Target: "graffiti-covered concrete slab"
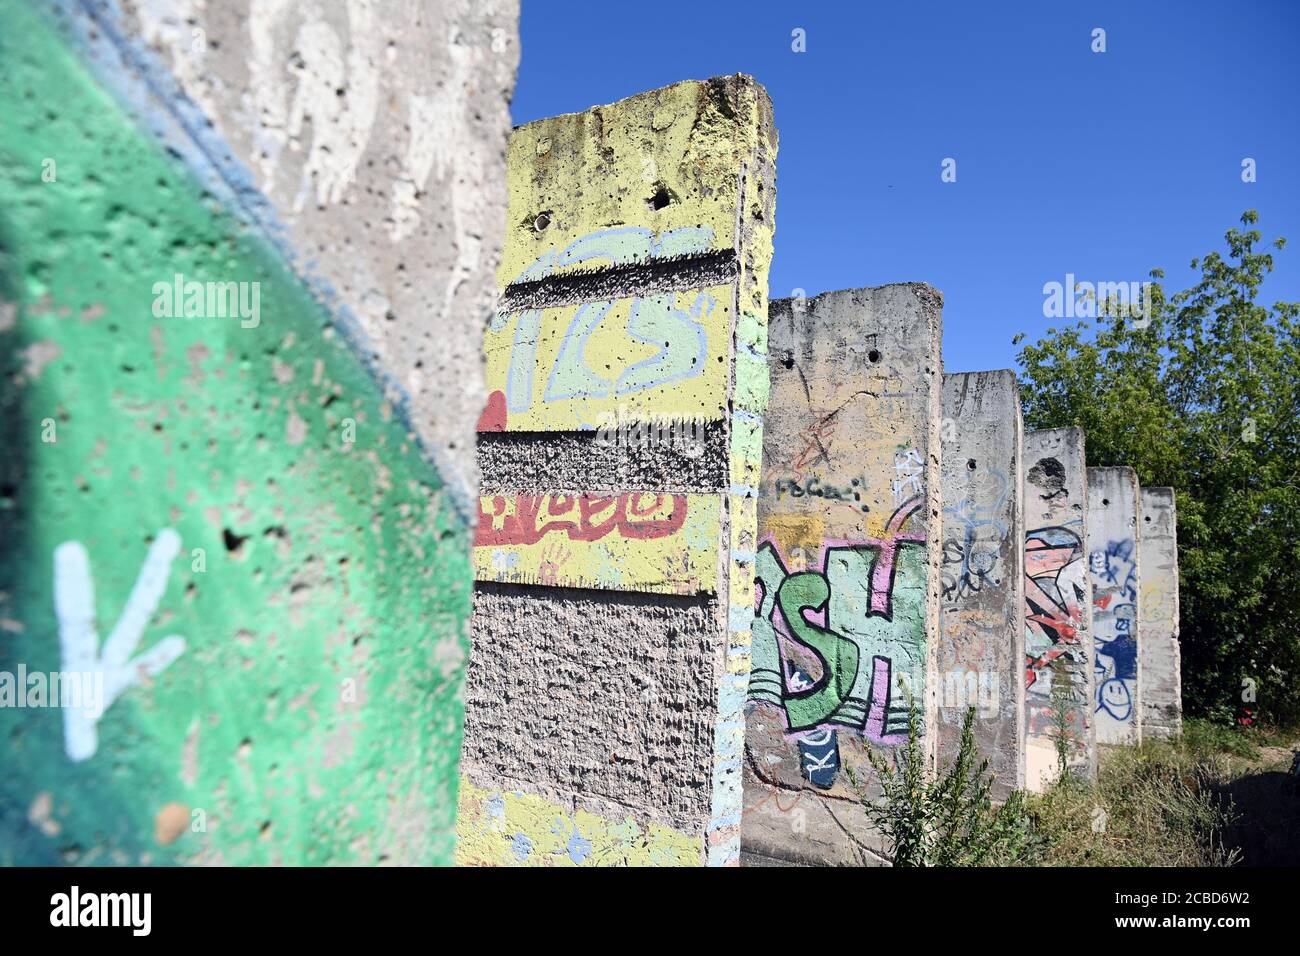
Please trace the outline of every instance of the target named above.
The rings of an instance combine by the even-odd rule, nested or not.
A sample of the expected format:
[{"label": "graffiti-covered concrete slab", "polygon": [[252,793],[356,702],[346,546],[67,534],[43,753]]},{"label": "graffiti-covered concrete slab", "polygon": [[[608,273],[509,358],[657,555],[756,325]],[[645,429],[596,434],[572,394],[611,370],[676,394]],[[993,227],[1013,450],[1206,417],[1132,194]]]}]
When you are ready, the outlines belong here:
[{"label": "graffiti-covered concrete slab", "polygon": [[747,860],[830,864],[880,862],[882,846],[861,809],[861,795],[871,793],[872,776],[865,748],[892,750],[906,739],[910,700],[918,710],[930,761],[935,749],[935,657],[938,629],[939,501],[940,293],[923,284],[901,284],[772,303],[770,327],[772,394],[765,429],[751,673],[746,710],[744,849]]},{"label": "graffiti-covered concrete slab", "polygon": [[[514,59],[514,10],[428,7],[418,17],[352,4],[312,12],[291,4],[195,4],[25,3],[0,1],[0,100],[6,104],[0,166],[0,670],[44,691],[0,712],[0,864],[445,864],[452,861],[474,517],[469,442],[478,413],[478,337],[493,284],[475,271],[496,263],[503,224],[497,220]],[[472,395],[429,401],[425,386]],[[449,156],[473,171],[451,179]],[[510,43],[493,53],[492,29]]]},{"label": "graffiti-covered concrete slab", "polygon": [[1098,744],[1137,744],[1141,738],[1141,661],[1140,657],[1141,507],[1138,480],[1133,469],[1123,466],[1088,468],[1088,565],[1093,584],[1093,626],[1096,685],[1094,714]]},{"label": "graffiti-covered concrete slab", "polygon": [[1180,733],[1182,724],[1181,680],[1181,656],[1179,640],[1179,589],[1175,489],[1167,487],[1143,487],[1141,491],[1141,575],[1139,609],[1139,643],[1141,686],[1141,729],[1143,737],[1171,737]]},{"label": "graffiti-covered concrete slab", "polygon": [[767,395],[767,269],[771,254],[776,138],[767,94],[746,76],[677,84],[603,107],[528,124],[513,132],[509,154],[510,204],[499,308],[485,339],[489,399],[478,426],[482,482],[475,550],[475,641],[469,676],[458,860],[467,864],[733,864],[739,859],[743,687],[748,676],[763,405]]},{"label": "graffiti-covered concrete slab", "polygon": [[942,459],[941,476],[942,506],[941,621],[936,684],[938,699],[938,755],[941,766],[952,763],[959,751],[963,723],[970,708],[975,708],[972,729],[978,759],[988,759],[995,799],[1004,799],[1010,791],[1025,787],[1024,721],[1023,518],[1021,503],[1022,427],[1018,388],[1013,371],[1001,371],[945,374],[943,378],[941,433]]},{"label": "graffiti-covered concrete slab", "polygon": [[1087,563],[1088,486],[1083,432],[1075,427],[1027,432],[1024,439],[1023,497],[1025,513],[1025,576],[1026,786],[1039,792],[1062,773],[1062,755],[1069,771],[1093,779],[1097,770],[1094,719],[1095,681],[1092,644],[1093,586]]}]

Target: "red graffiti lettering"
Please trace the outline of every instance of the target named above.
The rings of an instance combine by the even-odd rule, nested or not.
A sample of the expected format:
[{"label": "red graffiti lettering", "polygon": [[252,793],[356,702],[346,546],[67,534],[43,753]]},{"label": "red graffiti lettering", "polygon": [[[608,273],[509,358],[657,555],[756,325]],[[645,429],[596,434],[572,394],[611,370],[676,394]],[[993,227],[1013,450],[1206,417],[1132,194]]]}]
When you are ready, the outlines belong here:
[{"label": "red graffiti lettering", "polygon": [[565,532],[571,541],[596,541],[615,531],[626,539],[647,540],[670,536],[684,525],[687,509],[686,496],[641,492],[631,492],[616,496],[544,494],[538,495],[494,496],[480,502],[475,546],[533,545],[551,532]]}]

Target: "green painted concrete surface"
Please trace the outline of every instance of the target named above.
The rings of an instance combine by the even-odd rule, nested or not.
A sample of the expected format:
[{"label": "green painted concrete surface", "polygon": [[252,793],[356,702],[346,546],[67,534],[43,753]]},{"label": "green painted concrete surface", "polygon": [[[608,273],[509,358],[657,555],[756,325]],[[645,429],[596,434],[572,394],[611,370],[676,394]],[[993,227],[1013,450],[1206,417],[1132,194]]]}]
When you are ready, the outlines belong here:
[{"label": "green painted concrete surface", "polygon": [[[451,861],[462,717],[460,693],[470,599],[469,530],[436,472],[330,318],[265,241],[250,233],[100,89],[62,37],[20,2],[0,0],[0,102],[6,104],[0,161],[0,674],[13,674],[0,696],[0,863],[445,863]],[[61,623],[55,607],[55,555],[61,544],[64,643],[83,631],[88,595],[77,593],[77,563],[83,554],[94,591],[95,661],[115,662],[128,685],[98,720],[94,755],[74,761],[61,708],[17,706],[16,675],[61,670]],[[244,283],[245,317],[197,316],[163,300],[179,274],[183,281]],[[153,583],[141,582],[139,644],[108,641],[147,562],[176,540],[175,559],[162,554]]]}]

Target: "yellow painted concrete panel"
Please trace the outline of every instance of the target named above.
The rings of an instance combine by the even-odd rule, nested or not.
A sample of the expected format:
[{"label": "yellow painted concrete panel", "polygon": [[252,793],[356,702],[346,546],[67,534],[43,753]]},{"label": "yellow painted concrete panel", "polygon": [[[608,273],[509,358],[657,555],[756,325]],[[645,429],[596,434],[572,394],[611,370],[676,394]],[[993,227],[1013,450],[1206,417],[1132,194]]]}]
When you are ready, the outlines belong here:
[{"label": "yellow painted concrete panel", "polygon": [[547,431],[610,427],[622,414],[622,420],[718,420],[723,416],[726,400],[732,287],[724,286],[499,315],[485,334],[486,384],[496,416],[492,424],[480,423],[480,431]]},{"label": "yellow painted concrete panel", "polygon": [[[731,77],[712,81],[687,81],[586,111],[547,118],[520,127],[511,134],[508,152],[509,205],[507,234],[498,276],[501,287],[520,279],[533,264],[554,256],[583,236],[630,223],[650,224],[657,233],[685,226],[708,230],[711,249],[737,249],[736,227],[741,185],[735,171],[753,146],[767,97],[749,78]],[[593,265],[573,262],[555,267],[557,273]]]},{"label": "yellow painted concrete panel", "polygon": [[631,492],[618,495],[524,494],[482,496],[480,500],[474,555],[475,580],[687,594],[717,591],[718,559],[716,548],[721,499],[719,495]]},{"label": "yellow painted concrete panel", "polygon": [[824,515],[812,513],[796,514],[769,513],[765,515],[761,527],[762,540],[771,540],[792,564],[791,570],[805,570],[808,562],[817,556],[826,537],[826,520]]},{"label": "yellow painted concrete panel", "polygon": [[542,797],[504,789],[481,789],[462,776],[458,808],[456,865],[464,866],[697,866],[702,864],[703,840],[655,823],[639,824],[629,816],[617,822],[580,809],[570,810]]}]

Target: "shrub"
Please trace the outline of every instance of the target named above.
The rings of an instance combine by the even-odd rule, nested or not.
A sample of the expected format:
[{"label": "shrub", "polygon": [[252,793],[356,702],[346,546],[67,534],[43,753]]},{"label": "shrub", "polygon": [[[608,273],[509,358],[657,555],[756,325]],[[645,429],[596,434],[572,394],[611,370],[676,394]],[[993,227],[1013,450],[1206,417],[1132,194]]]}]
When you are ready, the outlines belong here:
[{"label": "shrub", "polygon": [[[880,798],[861,797],[868,818],[884,838],[895,867],[1006,865],[1033,857],[1037,844],[1023,794],[1015,791],[1003,805],[994,807],[990,794],[992,783],[986,759],[977,765],[972,728],[975,711],[971,707],[965,716],[958,755],[942,778],[928,769],[920,740],[920,720],[914,703],[910,706],[907,743],[891,757],[868,750],[868,758],[880,782]],[[862,789],[850,772],[850,779]]]}]

